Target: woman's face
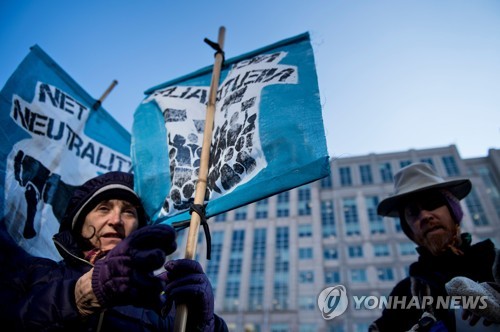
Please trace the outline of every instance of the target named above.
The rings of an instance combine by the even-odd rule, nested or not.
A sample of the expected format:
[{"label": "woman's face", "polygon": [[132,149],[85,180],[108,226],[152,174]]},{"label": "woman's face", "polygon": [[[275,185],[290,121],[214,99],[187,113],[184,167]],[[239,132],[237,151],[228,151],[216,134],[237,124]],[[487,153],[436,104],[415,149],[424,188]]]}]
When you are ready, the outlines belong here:
[{"label": "woman's face", "polygon": [[137,229],[139,224],[138,215],[136,207],[127,201],[116,199],[101,201],[96,207],[89,212],[86,217],[82,229],[82,236],[90,241],[91,244],[96,248],[106,251],[113,249],[117,244],[132,232]]}]

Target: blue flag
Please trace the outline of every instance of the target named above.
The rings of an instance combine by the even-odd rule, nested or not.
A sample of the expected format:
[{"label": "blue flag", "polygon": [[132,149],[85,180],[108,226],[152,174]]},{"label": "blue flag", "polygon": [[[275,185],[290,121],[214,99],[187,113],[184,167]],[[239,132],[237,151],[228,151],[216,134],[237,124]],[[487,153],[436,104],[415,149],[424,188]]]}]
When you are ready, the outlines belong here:
[{"label": "blue flag", "polygon": [[[217,94],[216,108],[210,153],[210,162],[206,196],[206,217],[212,216],[319,179],[329,174],[329,161],[324,130],[314,58],[308,32],[225,61]],[[212,73],[212,65],[190,74],[154,87],[146,91],[146,97],[135,111],[133,124],[131,153],[136,181],[136,188],[154,222],[174,223],[190,219],[189,209],[194,200],[194,194],[200,160],[206,109]]]},{"label": "blue flag", "polygon": [[56,259],[60,257],[52,242],[52,236],[57,233],[69,199],[75,187],[98,174],[116,170],[131,171],[130,147],[131,135],[101,107],[97,104],[96,110],[92,109],[96,101],[87,93],[39,47],[35,45],[6,83],[1,91],[0,108],[1,125],[0,134],[0,168],[1,198],[0,213],[3,223],[2,228],[7,230],[11,237],[26,251],[32,255]]}]

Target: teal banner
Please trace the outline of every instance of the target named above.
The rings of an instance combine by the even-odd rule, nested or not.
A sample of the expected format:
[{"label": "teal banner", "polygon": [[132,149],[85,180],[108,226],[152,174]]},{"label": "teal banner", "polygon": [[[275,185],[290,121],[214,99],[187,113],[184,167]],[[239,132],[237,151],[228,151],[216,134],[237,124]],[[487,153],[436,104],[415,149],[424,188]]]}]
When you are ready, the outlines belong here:
[{"label": "teal banner", "polygon": [[[209,217],[322,178],[329,174],[329,164],[314,57],[308,32],[225,61],[217,94],[216,111],[210,151],[210,163],[206,197],[206,215]],[[213,65],[190,74],[154,87],[146,91],[146,96],[136,110],[134,116],[131,153],[136,179],[136,189],[145,202],[147,210],[154,222],[171,224],[190,219],[189,209],[194,200],[194,194],[200,162],[205,116]]]},{"label": "teal banner", "polygon": [[57,232],[68,201],[75,187],[98,174],[116,170],[133,171],[130,156],[131,135],[101,107],[92,108],[97,101],[87,93],[36,44],[6,83],[1,91],[0,108],[1,125],[0,132],[0,170],[1,196],[0,214],[3,222],[2,229],[7,231],[20,246],[32,255],[56,259],[60,257],[52,242],[52,236]]}]

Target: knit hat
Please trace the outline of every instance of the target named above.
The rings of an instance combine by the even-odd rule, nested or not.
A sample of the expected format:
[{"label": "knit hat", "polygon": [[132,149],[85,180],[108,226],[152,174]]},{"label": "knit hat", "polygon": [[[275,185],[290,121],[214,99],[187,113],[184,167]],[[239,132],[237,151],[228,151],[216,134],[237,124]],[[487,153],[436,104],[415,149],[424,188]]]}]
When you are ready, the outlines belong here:
[{"label": "knit hat", "polygon": [[114,199],[118,199],[127,201],[137,206],[138,217],[140,227],[147,223],[147,217],[140,199],[134,191],[134,183],[133,174],[119,171],[113,171],[95,177],[87,181],[76,189],[68,204],[65,215],[61,223],[60,231],[69,230],[74,234],[79,234],[86,216],[96,205],[105,200]]},{"label": "knit hat", "polygon": [[394,194],[380,202],[377,209],[377,213],[382,216],[400,217],[401,226],[407,236],[412,240],[412,233],[403,216],[400,216],[400,211],[411,198],[425,193],[431,190],[439,192],[443,197],[457,225],[461,221],[463,214],[459,201],[468,195],[471,190],[471,183],[469,179],[459,179],[447,181],[438,175],[428,163],[413,163],[401,169],[395,174],[394,185]]}]

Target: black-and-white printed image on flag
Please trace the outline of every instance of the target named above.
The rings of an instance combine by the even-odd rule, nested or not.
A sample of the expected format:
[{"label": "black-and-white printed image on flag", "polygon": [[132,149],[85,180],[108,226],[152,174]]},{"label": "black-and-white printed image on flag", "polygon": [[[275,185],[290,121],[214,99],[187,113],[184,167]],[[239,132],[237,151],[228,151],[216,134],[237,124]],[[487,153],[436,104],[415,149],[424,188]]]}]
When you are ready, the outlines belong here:
[{"label": "black-and-white printed image on flag", "polygon": [[101,107],[96,110],[92,109],[96,101],[38,46],[34,45],[1,90],[0,99],[0,117],[2,125],[0,129],[0,202],[1,230],[7,233],[23,249],[31,255],[57,259],[61,258],[52,241],[53,234],[57,233],[68,202],[76,186],[99,174],[118,170],[131,172],[130,145],[131,137],[129,132],[124,128]]},{"label": "black-and-white printed image on flag", "polygon": [[[313,51],[308,32],[225,61],[217,94],[215,117],[211,145],[206,197],[206,217],[212,216],[322,178],[329,174],[329,162]],[[194,200],[194,195],[199,169],[206,110],[212,73],[212,65],[195,72],[154,87],[146,91],[146,96],[135,111],[133,124],[131,154],[136,180],[136,188],[154,222],[173,223],[189,219],[189,209]]]}]

